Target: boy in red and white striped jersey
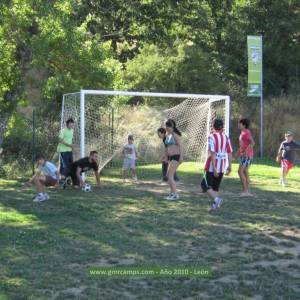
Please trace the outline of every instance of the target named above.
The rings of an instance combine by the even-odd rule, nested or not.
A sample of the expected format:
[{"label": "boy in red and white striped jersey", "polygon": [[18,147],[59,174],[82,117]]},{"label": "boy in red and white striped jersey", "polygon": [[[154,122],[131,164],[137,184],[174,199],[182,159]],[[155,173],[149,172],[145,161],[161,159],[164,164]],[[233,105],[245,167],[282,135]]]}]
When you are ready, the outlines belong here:
[{"label": "boy in red and white striped jersey", "polygon": [[215,119],[213,124],[214,132],[208,136],[208,154],[207,159],[205,165],[205,172],[201,184],[202,189],[204,193],[206,192],[214,201],[210,210],[210,212],[215,212],[220,207],[222,200],[218,195],[219,188],[224,174],[228,175],[231,171],[232,157],[232,148],[230,140],[223,131],[224,124],[222,119]]}]

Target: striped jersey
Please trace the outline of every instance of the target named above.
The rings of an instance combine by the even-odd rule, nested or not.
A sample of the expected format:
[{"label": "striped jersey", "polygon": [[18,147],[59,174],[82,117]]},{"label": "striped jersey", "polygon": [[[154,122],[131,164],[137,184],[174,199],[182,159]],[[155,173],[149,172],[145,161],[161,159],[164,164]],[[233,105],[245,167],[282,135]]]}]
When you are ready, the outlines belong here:
[{"label": "striped jersey", "polygon": [[[225,173],[226,170],[228,166],[228,154],[232,153],[232,148],[230,140],[223,131],[216,131],[208,136],[208,151],[210,152],[214,152],[216,155],[215,163],[215,167],[218,173]],[[209,153],[205,164],[205,171],[212,172],[214,171],[214,168],[212,158],[210,154]]]}]

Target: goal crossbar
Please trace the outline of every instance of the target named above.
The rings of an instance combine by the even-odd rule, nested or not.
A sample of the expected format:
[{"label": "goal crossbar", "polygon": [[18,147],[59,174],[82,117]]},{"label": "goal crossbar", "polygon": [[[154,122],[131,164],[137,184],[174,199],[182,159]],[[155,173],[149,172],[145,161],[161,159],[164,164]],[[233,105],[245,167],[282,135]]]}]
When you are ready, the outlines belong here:
[{"label": "goal crossbar", "polygon": [[209,98],[211,102],[220,100],[221,99],[229,99],[229,96],[223,95],[213,95],[197,94],[175,93],[167,93],[147,92],[143,92],[125,91],[103,90],[82,90],[78,93],[74,93],[64,94],[67,95],[77,94],[81,93],[85,95],[100,95],[121,96],[137,96],[152,97],[173,98]]}]

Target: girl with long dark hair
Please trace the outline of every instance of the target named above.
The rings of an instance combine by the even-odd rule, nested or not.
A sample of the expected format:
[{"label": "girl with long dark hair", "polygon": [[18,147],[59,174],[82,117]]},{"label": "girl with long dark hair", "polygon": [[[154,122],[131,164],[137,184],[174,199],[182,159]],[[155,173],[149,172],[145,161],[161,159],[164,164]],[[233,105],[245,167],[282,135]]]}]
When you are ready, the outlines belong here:
[{"label": "girl with long dark hair", "polygon": [[[168,182],[167,172],[168,166],[168,159],[166,156],[166,154],[164,150],[164,154],[161,158],[162,166],[162,182]],[[157,133],[159,138],[162,139],[163,143],[166,149],[167,145],[165,144],[166,136],[166,129],[162,127],[161,127],[157,129]],[[175,182],[179,182],[179,179],[176,173],[175,172],[174,177]]]},{"label": "girl with long dark hair", "polygon": [[174,179],[174,175],[178,167],[183,161],[183,149],[181,139],[181,133],[178,129],[174,120],[168,119],[165,124],[166,128],[166,137],[165,141],[166,149],[166,153],[168,160],[168,166],[167,173],[168,181],[170,188],[170,195],[165,199],[170,200],[177,200],[180,198],[177,192],[176,183]]}]

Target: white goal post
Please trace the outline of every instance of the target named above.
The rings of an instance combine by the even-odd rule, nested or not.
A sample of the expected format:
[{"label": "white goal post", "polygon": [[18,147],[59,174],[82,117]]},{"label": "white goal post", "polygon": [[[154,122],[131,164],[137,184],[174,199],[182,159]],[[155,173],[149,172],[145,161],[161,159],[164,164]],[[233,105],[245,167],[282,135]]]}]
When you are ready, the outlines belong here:
[{"label": "white goal post", "polygon": [[[103,155],[101,168],[103,168],[117,153],[121,146],[125,141],[125,137],[128,133],[132,133],[137,137],[139,141],[143,140],[139,145],[143,152],[142,157],[145,159],[153,160],[154,148],[161,143],[156,136],[156,129],[162,125],[166,118],[173,118],[178,125],[178,128],[186,135],[184,144],[187,146],[189,159],[196,160],[203,156],[203,147],[206,147],[207,141],[207,137],[210,132],[213,119],[217,117],[223,118],[225,127],[224,130],[229,136],[230,105],[230,97],[223,95],[213,95],[169,93],[160,93],[128,91],[90,90],[81,90],[80,92],[67,94],[63,95],[61,126],[64,129],[66,120],[71,117],[75,120],[75,142],[79,147],[80,157],[86,156],[91,149],[97,150],[101,149],[100,155]],[[133,106],[122,104],[122,109],[118,106],[118,113],[115,113],[115,103],[118,103],[117,98],[124,98],[128,100],[133,97],[137,97],[149,99],[149,105],[147,109],[142,105]],[[161,109],[151,107],[151,98],[164,99],[174,99],[175,105],[170,108],[172,101],[168,100],[168,106]],[[106,145],[112,135],[112,142],[110,146]],[[153,139],[157,139],[157,144],[149,144]],[[159,103],[164,103],[162,99]]]}]

